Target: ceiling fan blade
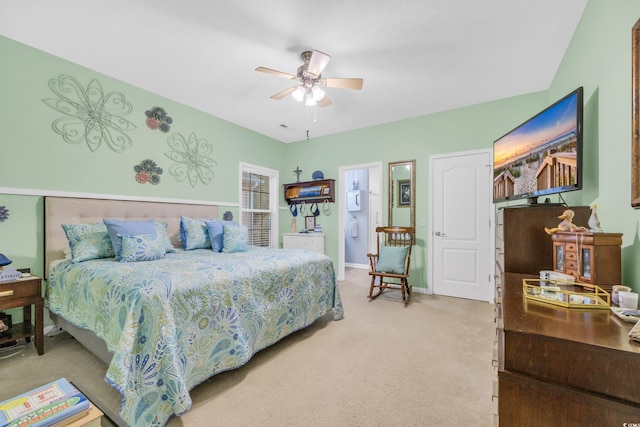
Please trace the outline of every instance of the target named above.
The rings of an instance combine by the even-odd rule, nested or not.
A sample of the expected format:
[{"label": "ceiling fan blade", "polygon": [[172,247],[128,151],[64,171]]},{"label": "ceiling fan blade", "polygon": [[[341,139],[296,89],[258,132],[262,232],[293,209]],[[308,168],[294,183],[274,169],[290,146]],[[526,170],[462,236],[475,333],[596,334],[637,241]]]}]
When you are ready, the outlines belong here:
[{"label": "ceiling fan blade", "polygon": [[293,75],[279,71],[271,69],[264,67],[256,67],[255,71],[267,73],[268,74],[272,74],[277,76],[286,78],[291,79],[297,78]]},{"label": "ceiling fan blade", "polygon": [[326,86],[329,87],[350,89],[357,90],[361,90],[363,83],[363,79],[359,78],[325,78]]},{"label": "ceiling fan blade", "polygon": [[319,101],[317,101],[317,105],[321,107],[325,107],[331,104],[332,104],[332,102],[330,98],[326,95]]},{"label": "ceiling fan blade", "polygon": [[320,76],[320,75],[332,57],[320,51],[314,50],[311,56],[307,70],[307,72],[316,76]]},{"label": "ceiling fan blade", "polygon": [[298,86],[294,86],[289,88],[275,94],[270,97],[272,99],[281,99],[285,97],[294,91]]}]

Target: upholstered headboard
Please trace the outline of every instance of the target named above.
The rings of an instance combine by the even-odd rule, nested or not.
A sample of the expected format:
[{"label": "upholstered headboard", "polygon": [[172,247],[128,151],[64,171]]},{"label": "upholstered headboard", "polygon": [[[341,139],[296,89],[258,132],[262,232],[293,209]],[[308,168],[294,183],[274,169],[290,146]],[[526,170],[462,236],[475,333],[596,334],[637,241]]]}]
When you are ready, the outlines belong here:
[{"label": "upholstered headboard", "polygon": [[179,236],[180,216],[218,218],[218,206],[206,204],[158,202],[61,197],[45,197],[44,228],[45,256],[45,279],[48,275],[48,267],[52,261],[64,258],[64,250],[69,247],[67,239],[61,224],[101,222],[104,218],[129,219],[157,219],[167,223],[170,237],[174,246],[180,246]]}]

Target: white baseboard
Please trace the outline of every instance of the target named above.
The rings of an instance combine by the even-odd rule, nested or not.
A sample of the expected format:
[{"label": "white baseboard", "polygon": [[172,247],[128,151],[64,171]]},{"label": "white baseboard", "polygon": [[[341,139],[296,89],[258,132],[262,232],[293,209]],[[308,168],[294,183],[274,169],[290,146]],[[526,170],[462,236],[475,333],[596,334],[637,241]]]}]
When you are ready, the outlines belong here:
[{"label": "white baseboard", "polygon": [[349,263],[345,263],[345,267],[363,269],[368,269],[370,268],[369,264],[361,264]]}]

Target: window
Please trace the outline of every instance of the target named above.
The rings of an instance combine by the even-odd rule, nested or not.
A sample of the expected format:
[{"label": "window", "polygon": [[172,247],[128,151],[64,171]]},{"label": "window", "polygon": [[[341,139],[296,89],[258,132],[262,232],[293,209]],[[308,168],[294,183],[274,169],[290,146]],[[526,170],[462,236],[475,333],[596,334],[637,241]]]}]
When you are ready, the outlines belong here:
[{"label": "window", "polygon": [[269,246],[276,247],[278,241],[277,237],[278,229],[277,203],[278,197],[277,192],[279,175],[278,171],[264,168],[240,162],[241,184],[241,196],[240,212],[241,224],[248,226],[248,244],[258,246]]}]

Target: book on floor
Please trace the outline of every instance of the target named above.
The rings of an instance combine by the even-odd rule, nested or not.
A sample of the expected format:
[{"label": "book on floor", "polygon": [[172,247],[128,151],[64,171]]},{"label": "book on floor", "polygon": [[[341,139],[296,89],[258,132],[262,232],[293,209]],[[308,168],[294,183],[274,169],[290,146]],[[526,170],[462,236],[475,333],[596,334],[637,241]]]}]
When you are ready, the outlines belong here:
[{"label": "book on floor", "polygon": [[89,412],[91,404],[89,400],[64,377],[57,380],[7,400],[0,402],[0,427],[49,427],[84,416]]}]

